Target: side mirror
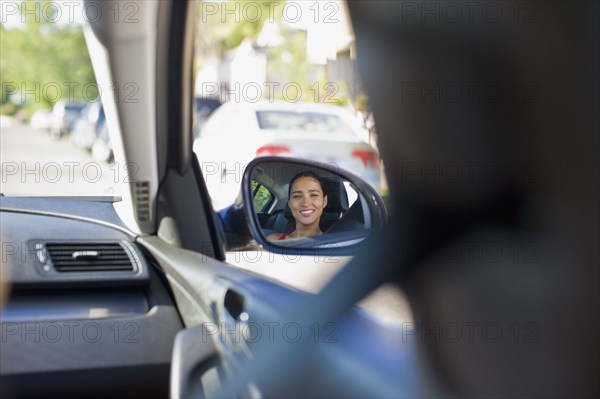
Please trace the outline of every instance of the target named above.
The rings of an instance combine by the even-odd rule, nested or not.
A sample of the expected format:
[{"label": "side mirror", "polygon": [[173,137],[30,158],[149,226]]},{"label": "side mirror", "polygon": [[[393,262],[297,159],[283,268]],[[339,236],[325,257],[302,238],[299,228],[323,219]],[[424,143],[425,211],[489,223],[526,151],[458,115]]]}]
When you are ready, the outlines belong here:
[{"label": "side mirror", "polygon": [[[259,157],[250,162],[244,172],[242,184],[242,195],[243,209],[251,236],[265,249],[274,253],[297,254],[313,254],[317,251],[321,255],[352,255],[371,231],[382,227],[387,222],[387,212],[383,201],[377,192],[367,183],[358,177],[333,165],[286,157]],[[300,175],[304,177],[294,181],[290,189],[291,180]],[[317,234],[308,234],[310,229],[314,233],[317,223]],[[323,191],[319,200],[319,188]]]}]

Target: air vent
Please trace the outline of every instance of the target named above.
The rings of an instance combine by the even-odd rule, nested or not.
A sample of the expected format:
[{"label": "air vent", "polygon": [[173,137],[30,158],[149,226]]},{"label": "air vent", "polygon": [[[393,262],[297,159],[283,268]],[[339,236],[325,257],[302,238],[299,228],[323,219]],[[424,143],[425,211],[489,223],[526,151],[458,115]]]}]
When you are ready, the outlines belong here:
[{"label": "air vent", "polygon": [[133,201],[134,201],[137,219],[141,222],[146,222],[151,219],[150,210],[150,186],[148,181],[139,181],[134,183],[133,197]]},{"label": "air vent", "polygon": [[63,272],[104,271],[131,271],[135,269],[129,256],[123,247],[118,243],[47,243],[46,246],[47,253],[56,271]]}]

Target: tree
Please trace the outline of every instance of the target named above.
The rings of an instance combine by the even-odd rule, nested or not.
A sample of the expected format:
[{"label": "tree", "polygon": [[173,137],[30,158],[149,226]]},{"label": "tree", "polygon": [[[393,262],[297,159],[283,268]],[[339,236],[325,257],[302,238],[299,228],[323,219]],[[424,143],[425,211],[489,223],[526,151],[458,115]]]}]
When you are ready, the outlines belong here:
[{"label": "tree", "polygon": [[[0,78],[1,82],[0,105],[4,105],[13,100],[16,104],[15,110],[24,109],[29,113],[42,108],[48,108],[61,99],[92,100],[97,96],[96,82],[81,26],[76,24],[62,24],[54,22],[53,16],[44,15],[22,14],[24,22],[21,26],[7,28],[4,24],[0,25]],[[34,10],[36,6],[34,0],[20,2],[20,10]],[[50,0],[44,0],[37,9],[41,9]],[[82,90],[85,86],[90,90]]]},{"label": "tree", "polygon": [[197,55],[201,60],[213,55],[222,56],[227,51],[238,47],[245,38],[255,38],[260,32],[265,22],[270,19],[277,21],[281,20],[284,2],[240,0],[230,0],[222,3],[214,2],[201,3],[197,9],[197,21],[200,33],[198,37],[197,48]]}]

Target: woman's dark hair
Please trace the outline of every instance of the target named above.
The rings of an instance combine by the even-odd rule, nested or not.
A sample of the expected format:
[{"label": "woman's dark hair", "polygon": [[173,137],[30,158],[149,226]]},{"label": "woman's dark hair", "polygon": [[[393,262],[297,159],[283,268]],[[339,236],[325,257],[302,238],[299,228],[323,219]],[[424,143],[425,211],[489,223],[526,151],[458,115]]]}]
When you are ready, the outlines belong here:
[{"label": "woman's dark hair", "polygon": [[291,189],[294,182],[299,179],[303,177],[309,177],[315,180],[319,183],[320,186],[324,196],[326,195],[324,189],[325,185],[323,179],[313,172],[308,171],[304,171],[296,174],[291,180],[289,184],[288,191],[288,198],[290,197],[291,193]]}]

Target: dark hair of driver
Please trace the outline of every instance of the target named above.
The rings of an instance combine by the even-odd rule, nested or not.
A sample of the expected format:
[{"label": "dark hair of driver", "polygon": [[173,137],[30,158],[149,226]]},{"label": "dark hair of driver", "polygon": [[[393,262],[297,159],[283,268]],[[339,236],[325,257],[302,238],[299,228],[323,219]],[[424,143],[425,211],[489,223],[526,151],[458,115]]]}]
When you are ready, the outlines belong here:
[{"label": "dark hair of driver", "polygon": [[294,183],[294,182],[303,177],[309,177],[317,181],[319,184],[323,193],[323,195],[326,195],[324,191],[324,183],[322,179],[316,174],[312,172],[308,171],[304,171],[296,174],[291,180],[288,189],[288,198],[289,198],[291,194],[291,190]]}]

